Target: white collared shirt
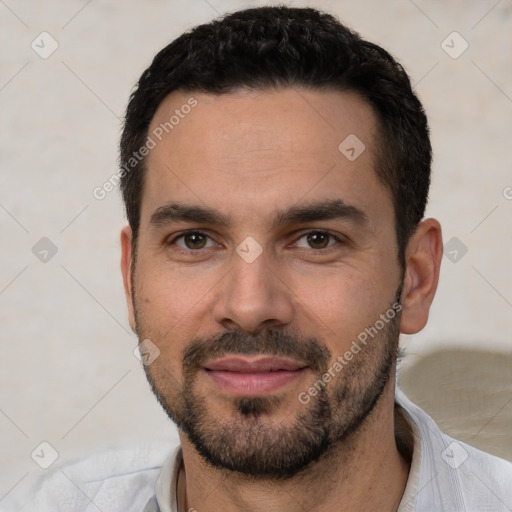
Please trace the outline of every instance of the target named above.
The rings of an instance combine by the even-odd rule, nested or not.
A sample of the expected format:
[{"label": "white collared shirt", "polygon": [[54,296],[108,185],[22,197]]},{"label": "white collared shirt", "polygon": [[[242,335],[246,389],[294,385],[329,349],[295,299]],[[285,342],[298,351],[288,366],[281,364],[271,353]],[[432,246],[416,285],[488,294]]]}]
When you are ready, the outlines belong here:
[{"label": "white collared shirt", "polygon": [[[182,457],[180,444],[172,446],[150,443],[146,446],[121,450],[110,450],[57,470],[44,480],[30,499],[18,498],[16,508],[4,509],[0,501],[0,511],[25,512],[157,512],[177,512],[177,481]],[[464,443],[457,441],[442,433],[430,417],[410,401],[398,388],[394,399],[403,409],[414,436],[414,445],[410,471],[405,491],[397,512],[512,512],[512,463],[483,452]]]}]

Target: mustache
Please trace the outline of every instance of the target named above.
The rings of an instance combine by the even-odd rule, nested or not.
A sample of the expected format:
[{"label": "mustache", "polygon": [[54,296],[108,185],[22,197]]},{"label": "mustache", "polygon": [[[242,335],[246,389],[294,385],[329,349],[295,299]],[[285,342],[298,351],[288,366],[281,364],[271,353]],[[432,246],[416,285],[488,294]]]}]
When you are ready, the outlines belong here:
[{"label": "mustache", "polygon": [[196,337],[190,342],[183,355],[182,363],[185,375],[190,375],[204,366],[208,360],[219,358],[228,354],[249,355],[259,354],[288,357],[300,360],[321,375],[327,371],[329,361],[331,357],[331,353],[324,344],[314,337],[306,337],[297,332],[288,332],[272,329],[260,331],[257,335],[248,335],[239,331],[231,331],[205,338]]}]

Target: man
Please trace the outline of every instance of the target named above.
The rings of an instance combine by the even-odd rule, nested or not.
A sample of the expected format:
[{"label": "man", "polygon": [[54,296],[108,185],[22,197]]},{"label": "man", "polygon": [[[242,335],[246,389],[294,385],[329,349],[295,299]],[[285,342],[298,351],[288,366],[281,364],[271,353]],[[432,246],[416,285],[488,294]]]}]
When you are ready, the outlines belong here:
[{"label": "man", "polygon": [[402,67],[383,49],[362,39],[331,16],[312,9],[272,7],[240,11],[187,32],[161,51],[143,74],[129,102],[121,144],[121,183],[129,224],[122,232],[122,269],[131,325],[139,337],[148,379],[162,407],[179,428],[181,444],[170,451],[127,455],[131,463],[107,456],[64,473],[76,485],[50,510],[239,511],[454,511],[512,510],[512,464],[446,437],[423,411],[412,404],[395,386],[399,333],[414,334],[425,326],[438,281],[442,249],[441,227],[435,219],[423,219],[430,181],[431,150],[426,117]]}]

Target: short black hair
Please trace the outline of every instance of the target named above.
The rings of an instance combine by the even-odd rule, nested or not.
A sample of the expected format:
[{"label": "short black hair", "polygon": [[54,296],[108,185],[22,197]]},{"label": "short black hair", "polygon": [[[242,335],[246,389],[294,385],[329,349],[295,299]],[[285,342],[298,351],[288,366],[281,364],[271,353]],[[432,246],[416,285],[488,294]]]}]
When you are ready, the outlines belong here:
[{"label": "short black hair", "polygon": [[226,15],[187,31],[160,51],[140,78],[128,104],[120,146],[120,184],[128,220],[136,243],[139,226],[145,159],[132,158],[146,144],[149,125],[160,103],[173,91],[225,94],[243,88],[258,90],[298,87],[310,89],[326,88],[356,93],[370,104],[378,120],[378,146],[375,153],[375,170],[380,180],[391,192],[394,209],[398,255],[401,266],[405,264],[405,247],[424,214],[429,191],[432,154],[427,119],[422,105],[412,89],[409,78],[403,67],[386,51],[379,46],[365,40],[330,14],[311,8],[290,8],[283,5],[246,9]]}]

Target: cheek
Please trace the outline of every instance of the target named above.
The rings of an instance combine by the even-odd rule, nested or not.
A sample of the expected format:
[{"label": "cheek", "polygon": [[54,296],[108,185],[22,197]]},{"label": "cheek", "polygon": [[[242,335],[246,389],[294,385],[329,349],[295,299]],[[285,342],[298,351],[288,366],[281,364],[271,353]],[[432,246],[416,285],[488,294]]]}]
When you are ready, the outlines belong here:
[{"label": "cheek", "polygon": [[364,273],[357,269],[350,267],[341,267],[326,273],[310,273],[302,275],[296,282],[294,292],[300,299],[297,306],[301,311],[300,315],[309,319],[312,331],[325,339],[326,343],[331,340],[329,348],[334,352],[342,352],[361,331],[366,327],[373,324],[379,316],[387,307],[391,296],[390,285],[377,278],[374,273]]},{"label": "cheek", "polygon": [[195,305],[199,305],[202,298],[211,286],[210,279],[201,277],[192,269],[175,269],[160,258],[150,261],[141,261],[137,268],[135,282],[135,287],[137,302],[143,313],[157,322],[162,319],[168,323],[172,321],[177,321],[193,310]]},{"label": "cheek", "polygon": [[181,360],[181,354],[187,342],[199,333],[199,327],[205,323],[205,319],[211,314],[211,309],[208,305],[209,290],[213,290],[220,277],[215,273],[204,273],[198,276],[198,271],[192,268],[176,270],[164,263],[141,259],[137,266],[135,278],[135,301],[137,321],[140,336],[150,339],[158,345],[165,360],[177,359]]}]

